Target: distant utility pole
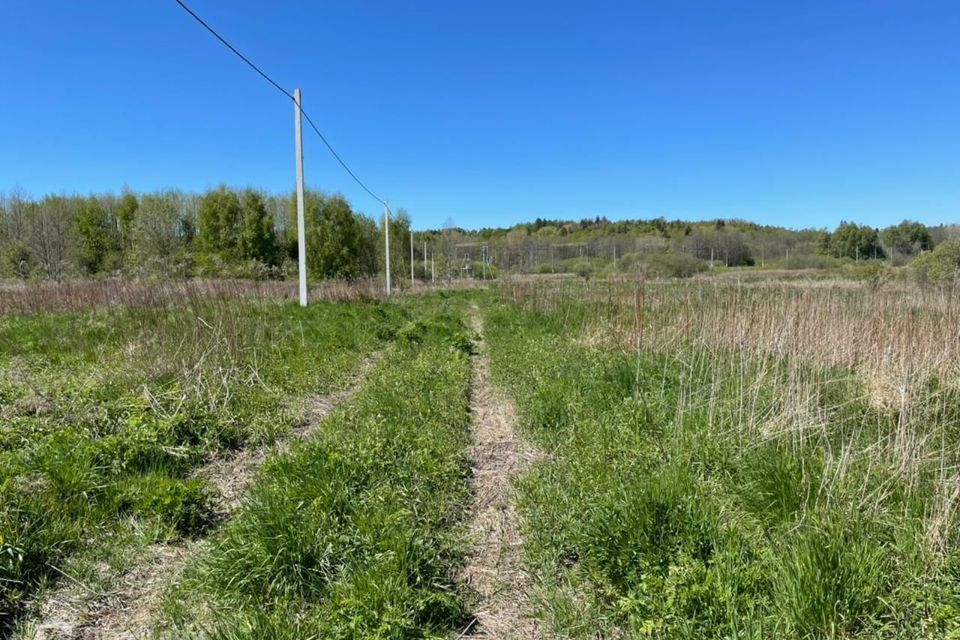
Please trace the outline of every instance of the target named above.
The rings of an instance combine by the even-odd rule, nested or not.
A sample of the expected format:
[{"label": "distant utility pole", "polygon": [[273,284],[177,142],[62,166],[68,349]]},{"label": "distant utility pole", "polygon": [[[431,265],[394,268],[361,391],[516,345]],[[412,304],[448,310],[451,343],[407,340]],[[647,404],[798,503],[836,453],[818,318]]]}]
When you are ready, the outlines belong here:
[{"label": "distant utility pole", "polygon": [[386,282],[386,295],[391,296],[391,284],[390,261],[389,228],[389,210],[386,201],[384,204],[384,223],[385,245],[385,260]]},{"label": "distant utility pole", "polygon": [[410,259],[411,287],[415,286],[414,261],[414,241],[413,232],[411,229],[410,234]]},{"label": "distant utility pole", "polygon": [[303,154],[302,145],[302,124],[301,93],[300,89],[294,89],[295,118],[296,169],[297,173],[296,184],[297,206],[298,252],[299,287],[299,298],[300,306],[306,307],[308,303],[306,262],[304,195]]}]

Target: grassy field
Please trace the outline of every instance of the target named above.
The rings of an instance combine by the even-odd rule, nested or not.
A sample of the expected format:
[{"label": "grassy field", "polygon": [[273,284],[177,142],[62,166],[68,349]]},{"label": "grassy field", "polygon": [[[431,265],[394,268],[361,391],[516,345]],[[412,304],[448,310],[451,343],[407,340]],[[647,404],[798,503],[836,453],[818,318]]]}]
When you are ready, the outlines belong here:
[{"label": "grassy field", "polygon": [[463,576],[477,545],[513,544],[502,533],[471,526],[471,496],[480,495],[472,444],[476,406],[478,326],[483,328],[491,376],[516,406],[516,426],[531,448],[487,443],[499,456],[534,451],[528,465],[498,457],[498,464],[526,469],[507,499],[521,525],[523,577],[512,566],[497,598],[523,603],[545,638],[960,638],[960,331],[960,301],[949,292],[865,282],[741,279],[725,276],[694,281],[604,282],[549,278],[505,283],[490,291],[431,292],[383,301],[346,289],[304,310],[269,291],[238,284],[112,292],[114,284],[83,289],[86,300],[52,288],[47,302],[18,303],[10,291],[0,333],[0,637],[37,637],[55,621],[72,629],[66,637],[110,637],[117,629],[165,638],[455,638],[484,633],[477,614],[489,607]]},{"label": "grassy field", "polygon": [[360,393],[330,416],[311,440],[265,465],[242,511],[218,534],[209,553],[198,557],[166,602],[170,638],[206,629],[216,629],[209,637],[330,638],[442,638],[464,623],[464,605],[452,578],[463,549],[455,534],[467,495],[466,458],[470,340],[460,312],[433,312],[400,330],[394,350],[373,371]]},{"label": "grassy field", "polygon": [[292,429],[303,417],[305,396],[341,387],[367,354],[382,348],[405,322],[405,312],[392,305],[321,303],[305,309],[264,299],[195,299],[187,306],[123,306],[100,311],[0,317],[0,397],[3,419],[0,449],[0,626],[12,624],[33,595],[53,578],[64,578],[63,562],[80,551],[93,555],[135,525],[157,540],[201,535],[216,521],[210,488],[192,471],[222,453],[271,441]]},{"label": "grassy field", "polygon": [[960,638],[960,560],[957,513],[960,400],[956,386],[956,302],[937,293],[881,291],[855,285],[824,287],[814,284],[745,286],[710,282],[504,288],[505,302],[491,309],[487,323],[495,373],[516,398],[527,431],[551,456],[522,482],[520,493],[529,563],[543,582],[539,612],[566,635],[585,638],[603,634],[669,638]]}]

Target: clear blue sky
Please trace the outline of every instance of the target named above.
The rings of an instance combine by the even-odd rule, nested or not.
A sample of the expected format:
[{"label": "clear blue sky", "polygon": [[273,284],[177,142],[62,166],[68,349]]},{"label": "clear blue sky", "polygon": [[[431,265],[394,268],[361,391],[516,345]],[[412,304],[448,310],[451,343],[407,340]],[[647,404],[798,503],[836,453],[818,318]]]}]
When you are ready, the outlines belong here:
[{"label": "clear blue sky", "polygon": [[[191,7],[287,88],[302,87],[305,107],[345,159],[373,190],[410,211],[416,228],[439,227],[448,216],[465,228],[507,224],[539,217],[735,217],[788,226],[833,226],[842,218],[880,226],[909,217],[929,223],[960,222],[960,3],[953,1],[802,2],[683,0],[603,2],[433,1],[189,1]],[[0,190],[19,185],[34,194],[172,188],[199,190],[222,183],[286,192],[294,183],[292,104],[230,54],[171,0],[3,0],[0,4]],[[312,134],[307,134],[305,159],[308,186],[342,192],[361,210],[374,215],[379,209],[332,160]]]}]

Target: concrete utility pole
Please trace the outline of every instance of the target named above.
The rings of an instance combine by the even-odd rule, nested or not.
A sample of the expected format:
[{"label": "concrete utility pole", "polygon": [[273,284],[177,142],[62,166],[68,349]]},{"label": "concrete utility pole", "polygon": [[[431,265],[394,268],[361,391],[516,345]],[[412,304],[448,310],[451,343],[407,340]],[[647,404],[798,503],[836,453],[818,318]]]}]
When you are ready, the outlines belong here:
[{"label": "concrete utility pole", "polygon": [[304,195],[303,160],[302,141],[302,126],[301,93],[300,89],[294,89],[295,118],[296,169],[297,173],[296,185],[297,205],[298,251],[299,295],[300,306],[306,307],[308,303],[307,284],[305,231]]},{"label": "concrete utility pole", "polygon": [[410,234],[410,259],[411,287],[413,287],[415,283],[414,264],[414,241],[413,232],[411,229]]},{"label": "concrete utility pole", "polygon": [[391,284],[390,261],[389,228],[389,219],[388,206],[385,201],[384,206],[384,222],[385,244],[385,260],[386,282],[386,294],[387,296],[391,295]]}]

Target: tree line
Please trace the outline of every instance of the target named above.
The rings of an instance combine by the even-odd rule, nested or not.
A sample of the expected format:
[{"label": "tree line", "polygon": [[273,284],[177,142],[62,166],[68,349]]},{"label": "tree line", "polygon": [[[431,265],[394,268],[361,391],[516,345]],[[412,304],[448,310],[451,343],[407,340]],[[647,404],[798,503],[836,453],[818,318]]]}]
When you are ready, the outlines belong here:
[{"label": "tree line", "polygon": [[[0,196],[0,277],[59,279],[103,274],[141,276],[151,275],[178,276],[282,278],[296,273],[298,245],[294,195],[269,194],[253,189],[233,189],[222,186],[199,194],[170,191],[138,194],[128,190],[120,194],[78,195],[48,195],[35,200],[18,188]],[[383,272],[384,258],[382,222],[355,211],[344,197],[309,190],[305,195],[305,213],[308,274],[313,278],[364,278]],[[391,219],[390,228],[397,277],[410,267],[402,252],[410,229],[410,216],[402,209]]]},{"label": "tree line", "polygon": [[881,229],[843,221],[834,231],[819,229],[790,229],[738,220],[685,221],[664,219],[611,221],[601,216],[577,221],[541,219],[507,228],[487,228],[477,233],[503,265],[524,271],[542,271],[573,266],[579,261],[598,259],[613,262],[617,255],[624,265],[653,260],[662,265],[673,261],[686,272],[690,267],[705,268],[712,266],[738,267],[749,266],[788,268],[823,268],[835,266],[844,261],[886,260],[901,266],[945,241],[960,238],[960,228],[953,226],[929,227],[909,220]]},{"label": "tree line", "polygon": [[[578,221],[541,219],[504,228],[461,229],[449,218],[442,229],[418,232],[410,249],[411,219],[402,209],[390,220],[391,269],[397,283],[409,282],[411,268],[419,280],[492,277],[501,271],[527,273],[570,271],[626,272],[646,269],[662,275],[690,275],[711,267],[757,266],[798,269],[835,266],[844,261],[885,260],[901,266],[960,235],[957,226],[928,227],[909,220],[881,229],[843,221],[834,231],[811,229],[795,230],[738,220],[685,221],[664,219],[611,221],[603,217],[584,218]],[[281,278],[294,277],[297,267],[297,236],[295,196],[221,186],[199,194],[176,191],[87,195],[48,195],[35,200],[18,188],[0,196],[0,277],[50,279],[107,274],[132,276]],[[357,212],[343,196],[310,191],[305,194],[307,265],[310,278],[363,278],[383,274],[385,263],[382,220]]]}]

